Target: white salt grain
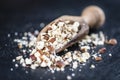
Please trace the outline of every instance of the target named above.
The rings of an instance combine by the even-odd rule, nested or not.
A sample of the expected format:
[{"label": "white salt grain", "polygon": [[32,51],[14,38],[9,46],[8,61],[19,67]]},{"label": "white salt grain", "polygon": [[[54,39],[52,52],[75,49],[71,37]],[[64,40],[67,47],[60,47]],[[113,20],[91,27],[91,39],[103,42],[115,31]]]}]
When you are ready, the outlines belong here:
[{"label": "white salt grain", "polygon": [[15,62],[15,59],[13,59],[12,62]]},{"label": "white salt grain", "polygon": [[18,34],[18,32],[13,33],[15,34],[16,37]]},{"label": "white salt grain", "polygon": [[55,71],[53,70],[51,70],[51,73],[55,73]]},{"label": "white salt grain", "polygon": [[26,74],[28,74],[28,71],[25,71]]},{"label": "white salt grain", "polygon": [[24,63],[21,64],[23,65],[21,66],[26,67],[26,64]]},{"label": "white salt grain", "polygon": [[24,36],[27,36],[28,33],[26,32],[24,32]]},{"label": "white salt grain", "polygon": [[46,25],[44,23],[40,23],[40,27],[42,28]]},{"label": "white salt grain", "polygon": [[10,71],[13,71],[13,68],[10,68]]},{"label": "white salt grain", "polygon": [[110,58],[112,55],[110,52],[109,54]]},{"label": "white salt grain", "polygon": [[81,72],[81,69],[79,69],[79,72]]},{"label": "white salt grain", "polygon": [[26,53],[26,50],[24,49],[21,51],[24,53]]},{"label": "white salt grain", "polygon": [[59,69],[57,66],[56,71],[60,71],[60,67]]},{"label": "white salt grain", "polygon": [[12,35],[9,34],[6,36],[10,37]]},{"label": "white salt grain", "polygon": [[95,65],[93,63],[90,67],[91,69],[95,68]]},{"label": "white salt grain", "polygon": [[24,59],[22,57],[20,60],[20,64],[24,63]]},{"label": "white salt grain", "polygon": [[67,80],[71,80],[73,78],[69,75],[67,75]]},{"label": "white salt grain", "polygon": [[73,73],[70,75],[74,77],[75,75],[75,73]]},{"label": "white salt grain", "polygon": [[15,64],[16,69],[18,67],[20,66],[17,64]]},{"label": "white salt grain", "polygon": [[36,29],[34,32],[35,35],[38,35],[39,33],[38,29],[37,31]]}]

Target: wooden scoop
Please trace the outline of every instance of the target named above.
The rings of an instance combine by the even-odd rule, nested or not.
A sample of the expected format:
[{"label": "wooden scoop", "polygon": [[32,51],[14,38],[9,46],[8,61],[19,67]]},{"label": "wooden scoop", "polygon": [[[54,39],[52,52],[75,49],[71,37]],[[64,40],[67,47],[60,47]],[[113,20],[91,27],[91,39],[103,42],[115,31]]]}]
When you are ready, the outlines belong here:
[{"label": "wooden scoop", "polygon": [[104,13],[102,9],[96,6],[88,6],[88,7],[84,9],[81,16],[75,16],[65,15],[60,17],[56,19],[41,30],[37,38],[37,41],[40,41],[41,37],[40,39],[40,34],[44,32],[44,33],[48,31],[46,30],[48,30],[50,25],[55,22],[58,22],[59,20],[66,21],[66,20],[69,21],[76,21],[80,23],[81,28],[76,36],[74,37],[66,44],[61,48],[57,49],[55,49],[55,52],[58,53],[62,51],[67,48],[76,43],[86,35],[89,33],[89,28],[98,28],[103,25],[105,21],[105,17]]}]

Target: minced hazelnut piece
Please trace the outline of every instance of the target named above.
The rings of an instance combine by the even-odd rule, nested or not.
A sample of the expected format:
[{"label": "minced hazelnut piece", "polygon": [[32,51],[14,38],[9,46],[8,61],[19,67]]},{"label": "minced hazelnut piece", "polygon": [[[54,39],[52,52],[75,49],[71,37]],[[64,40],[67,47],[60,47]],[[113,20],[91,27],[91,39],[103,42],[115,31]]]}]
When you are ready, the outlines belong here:
[{"label": "minced hazelnut piece", "polygon": [[91,48],[88,46],[81,46],[81,51],[86,52],[87,52],[88,48],[89,49]]},{"label": "minced hazelnut piece", "polygon": [[80,48],[81,53],[82,52],[86,52],[86,49],[84,48]]},{"label": "minced hazelnut piece", "polygon": [[96,62],[97,61],[101,61],[102,59],[102,57],[95,57]]},{"label": "minced hazelnut piece", "polygon": [[39,49],[43,49],[45,46],[45,42],[44,41],[41,41],[37,42],[36,48]]},{"label": "minced hazelnut piece", "polygon": [[53,38],[52,38],[48,41],[52,43],[57,39]]},{"label": "minced hazelnut piece", "polygon": [[18,56],[17,55],[16,60],[19,60],[23,58],[23,56]]},{"label": "minced hazelnut piece", "polygon": [[28,58],[26,58],[25,61],[26,65],[30,66],[32,64],[32,60]]},{"label": "minced hazelnut piece", "polygon": [[33,60],[37,60],[37,59],[34,55],[30,55],[30,58]]},{"label": "minced hazelnut piece", "polygon": [[50,28],[49,26],[47,29],[48,32],[48,30],[52,30],[51,26]]},{"label": "minced hazelnut piece", "polygon": [[110,39],[108,42],[108,44],[112,45],[116,45],[117,44],[117,40],[115,39]]},{"label": "minced hazelnut piece", "polygon": [[36,50],[41,54],[43,54],[43,51],[41,50]]},{"label": "minced hazelnut piece", "polygon": [[39,65],[42,67],[47,67],[47,65],[44,61]]},{"label": "minced hazelnut piece", "polygon": [[22,43],[19,43],[18,45],[19,49],[23,48],[23,47]]},{"label": "minced hazelnut piece", "polygon": [[48,52],[44,52],[44,55],[49,56],[49,53]]},{"label": "minced hazelnut piece", "polygon": [[49,51],[53,52],[51,51],[54,51],[54,48],[51,46],[47,46],[48,50],[49,48]]},{"label": "minced hazelnut piece", "polygon": [[49,39],[49,35],[47,33],[45,36],[44,34],[44,39],[47,40]]},{"label": "minced hazelnut piece", "polygon": [[56,64],[56,66],[60,68],[65,66],[65,64],[61,61],[57,61]]},{"label": "minced hazelnut piece", "polygon": [[106,49],[107,48],[101,48],[101,50],[100,48],[98,52],[102,54],[105,53]]}]

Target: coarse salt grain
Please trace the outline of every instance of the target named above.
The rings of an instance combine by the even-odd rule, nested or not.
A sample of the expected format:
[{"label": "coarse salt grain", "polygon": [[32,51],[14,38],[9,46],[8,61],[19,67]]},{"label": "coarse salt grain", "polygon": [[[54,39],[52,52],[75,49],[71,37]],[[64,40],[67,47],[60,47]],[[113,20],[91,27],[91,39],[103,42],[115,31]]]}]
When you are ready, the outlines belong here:
[{"label": "coarse salt grain", "polygon": [[13,59],[12,62],[15,62],[17,60]]},{"label": "coarse salt grain", "polygon": [[79,72],[81,72],[81,69],[79,69]]},{"label": "coarse salt grain", "polygon": [[10,71],[13,71],[13,68],[10,68]]},{"label": "coarse salt grain", "polygon": [[24,72],[27,74],[30,72],[26,71]]},{"label": "coarse salt grain", "polygon": [[40,27],[42,28],[46,25],[44,23],[40,23]]},{"label": "coarse salt grain", "polygon": [[17,64],[15,64],[16,69],[18,67],[20,66]]},{"label": "coarse salt grain", "polygon": [[26,67],[26,64],[24,63],[21,64],[23,65],[21,66]]},{"label": "coarse salt grain", "polygon": [[110,58],[112,55],[110,52],[109,54]]},{"label": "coarse salt grain", "polygon": [[92,69],[96,68],[95,67],[95,65],[93,64],[89,67]]},{"label": "coarse salt grain", "polygon": [[29,34],[26,32],[24,32],[24,36],[27,36]]},{"label": "coarse salt grain", "polygon": [[73,73],[70,75],[74,77],[75,75],[75,73]]},{"label": "coarse salt grain", "polygon": [[20,59],[20,64],[24,63],[25,62],[23,58]]},{"label": "coarse salt grain", "polygon": [[36,29],[34,32],[35,35],[38,35],[39,33],[38,29],[37,31]]},{"label": "coarse salt grain", "polygon": [[18,32],[15,32],[15,36],[19,35],[18,34]]},{"label": "coarse salt grain", "polygon": [[53,70],[51,70],[51,73],[55,73],[55,71]]},{"label": "coarse salt grain", "polygon": [[67,75],[67,80],[72,80],[72,77],[69,75]]},{"label": "coarse salt grain", "polygon": [[10,37],[12,35],[9,34],[6,36]]}]

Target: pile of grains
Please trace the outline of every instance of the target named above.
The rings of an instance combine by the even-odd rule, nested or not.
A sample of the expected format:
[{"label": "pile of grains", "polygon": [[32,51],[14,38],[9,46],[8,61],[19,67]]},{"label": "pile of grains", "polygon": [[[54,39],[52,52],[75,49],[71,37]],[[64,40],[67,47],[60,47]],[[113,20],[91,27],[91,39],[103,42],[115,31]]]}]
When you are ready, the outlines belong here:
[{"label": "pile of grains", "polygon": [[[102,60],[101,54],[104,53],[105,53],[106,49],[105,47],[98,49],[100,50],[96,53],[89,53],[89,51],[94,52],[94,50],[97,46],[102,45],[105,43],[113,45],[117,44],[117,41],[114,39],[112,39],[108,41],[105,40],[105,36],[104,36],[103,32],[100,32],[96,34],[86,35],[84,39],[82,39],[77,43],[78,47],[78,49],[72,50],[65,49],[64,52],[63,56],[62,54],[61,56],[56,54],[55,50],[59,49],[59,48],[63,47],[63,45],[70,41],[78,32],[80,28],[80,23],[78,22],[63,21],[59,21],[59,22],[51,24],[51,25],[46,33],[41,33],[40,38],[41,38],[40,41],[37,41],[37,37],[36,36],[38,35],[39,31],[37,30],[36,29],[34,33],[29,32],[25,32],[23,37],[21,38],[23,39],[13,39],[15,40],[13,41],[18,43],[18,47],[21,49],[23,54],[20,55],[16,57],[17,58],[13,60],[15,61],[16,60],[24,67],[29,67],[33,69],[35,69],[38,67],[47,67],[51,70],[63,71],[67,65],[72,65],[72,68],[75,69],[80,65],[78,64],[82,64],[86,63],[86,61],[92,57],[94,58],[94,60],[98,61]],[[93,68],[96,66],[92,65],[91,64],[91,68]]]},{"label": "pile of grains", "polygon": [[[78,32],[80,28],[80,24],[79,22],[67,21],[62,22],[64,21],[57,21],[59,22],[55,22],[50,25],[48,29],[45,33],[41,33],[40,37],[41,39],[40,41],[35,44],[37,44],[36,47],[38,50],[42,50],[44,52],[49,53],[47,52],[51,53],[55,53],[53,52],[56,51],[58,49],[63,47],[63,45],[64,45],[68,42],[74,37],[75,37]],[[44,50],[41,49],[45,48],[44,49]]]}]

